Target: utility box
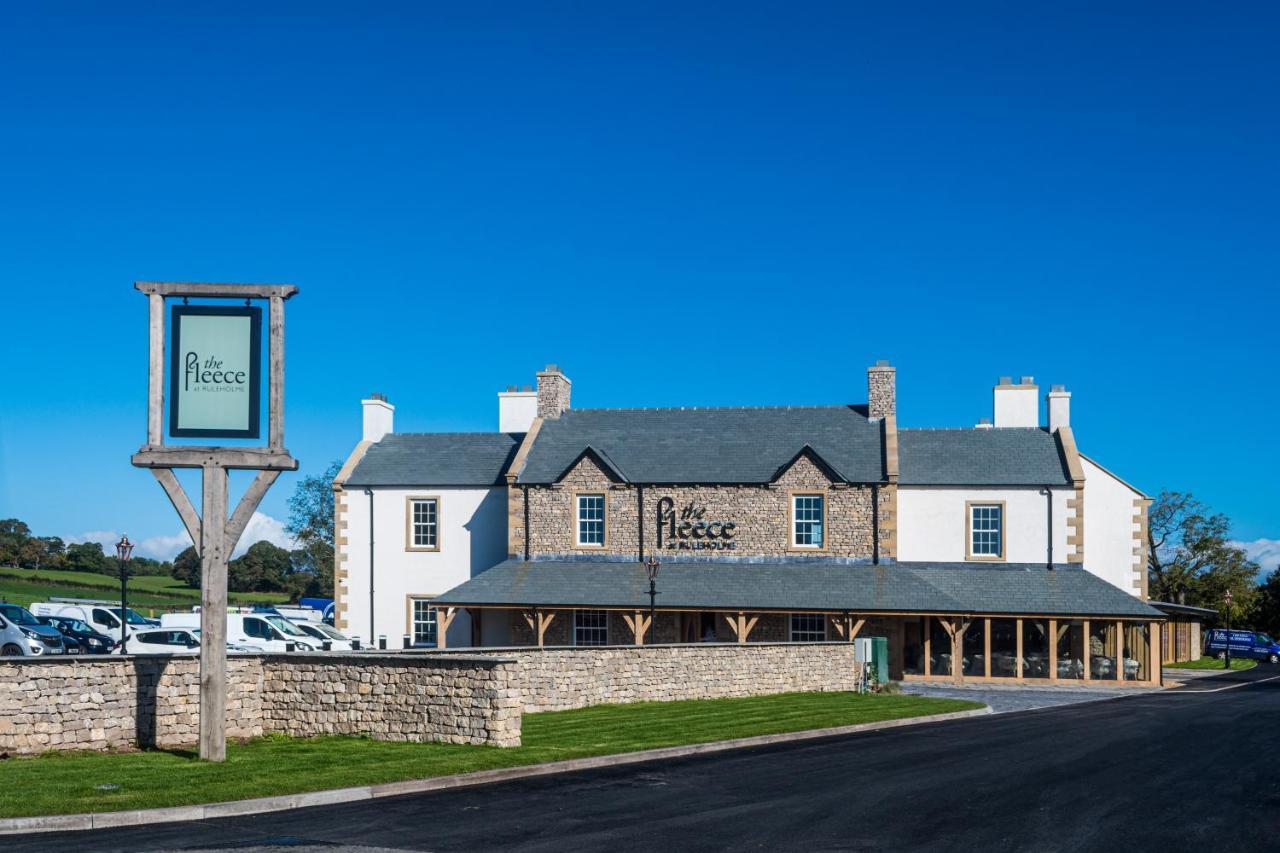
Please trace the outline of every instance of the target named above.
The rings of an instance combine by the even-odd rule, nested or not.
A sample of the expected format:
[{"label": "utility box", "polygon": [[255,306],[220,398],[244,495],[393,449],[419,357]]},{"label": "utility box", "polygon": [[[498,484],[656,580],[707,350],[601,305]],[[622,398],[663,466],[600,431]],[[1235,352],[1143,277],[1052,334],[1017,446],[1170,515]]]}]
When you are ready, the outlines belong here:
[{"label": "utility box", "polygon": [[871,647],[871,669],[877,682],[885,685],[889,680],[889,665],[887,637],[870,637]]}]

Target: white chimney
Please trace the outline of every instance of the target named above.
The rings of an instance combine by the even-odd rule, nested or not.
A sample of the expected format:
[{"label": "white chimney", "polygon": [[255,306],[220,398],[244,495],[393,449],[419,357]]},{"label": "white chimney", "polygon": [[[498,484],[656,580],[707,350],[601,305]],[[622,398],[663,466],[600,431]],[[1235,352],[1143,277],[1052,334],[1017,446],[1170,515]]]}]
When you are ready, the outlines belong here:
[{"label": "white chimney", "polygon": [[515,386],[509,386],[505,392],[499,392],[499,433],[523,433],[528,432],[538,412],[538,395],[529,385],[519,389]]},{"label": "white chimney", "polygon": [[1062,427],[1070,427],[1070,392],[1066,391],[1064,385],[1053,385],[1048,396],[1049,431],[1053,433]]},{"label": "white chimney", "polygon": [[363,432],[362,437],[363,441],[378,442],[386,435],[393,432],[393,424],[394,406],[387,402],[385,395],[378,393],[372,393],[369,399],[362,400],[363,418]]},{"label": "white chimney", "polygon": [[998,384],[994,387],[994,427],[999,428],[1017,427],[1028,428],[1039,427],[1039,404],[1038,389],[1032,376],[1023,376],[1018,384],[1014,384],[1011,377],[1001,377]]}]

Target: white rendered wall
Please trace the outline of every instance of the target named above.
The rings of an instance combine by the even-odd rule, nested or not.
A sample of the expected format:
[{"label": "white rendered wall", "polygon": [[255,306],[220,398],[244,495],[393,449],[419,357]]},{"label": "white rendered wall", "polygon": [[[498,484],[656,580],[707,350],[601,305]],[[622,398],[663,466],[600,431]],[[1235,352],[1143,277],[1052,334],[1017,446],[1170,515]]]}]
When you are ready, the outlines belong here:
[{"label": "white rendered wall", "polygon": [[1087,458],[1080,457],[1085,477],[1084,514],[1084,538],[1085,568],[1126,592],[1140,597],[1142,589],[1134,583],[1141,581],[1141,556],[1132,552],[1138,543],[1135,537],[1139,525],[1134,521],[1135,511],[1134,501],[1141,496],[1130,487]]},{"label": "white rendered wall", "polygon": [[[369,497],[357,486],[346,493],[347,544],[344,548],[347,572],[345,603],[346,633],[374,643],[378,634],[386,634],[389,648],[400,648],[404,634],[412,634],[408,596],[429,597],[443,593],[505,559],[507,548],[507,498],[505,488],[457,488],[373,489],[375,528],[374,621],[371,633],[369,607]],[[439,498],[439,551],[406,551],[406,501],[409,496]],[[466,611],[459,611],[447,634],[448,647],[471,646],[471,625]]]},{"label": "white rendered wall", "polygon": [[[898,561],[962,562],[966,560],[966,544],[968,533],[967,502],[1004,502],[1005,562],[1045,564],[1048,559],[1048,498],[1040,493],[1040,487],[1014,488],[959,487],[905,487],[899,487],[897,513]],[[1074,495],[1071,488],[1054,488],[1052,492],[1053,516],[1054,562],[1061,564],[1067,562],[1067,500]]]}]

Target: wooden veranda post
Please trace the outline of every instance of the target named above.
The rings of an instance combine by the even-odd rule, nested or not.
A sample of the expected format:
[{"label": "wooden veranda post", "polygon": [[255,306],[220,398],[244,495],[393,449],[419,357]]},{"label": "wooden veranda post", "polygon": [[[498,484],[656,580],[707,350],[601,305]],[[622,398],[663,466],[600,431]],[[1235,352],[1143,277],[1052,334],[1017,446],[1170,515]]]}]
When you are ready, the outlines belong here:
[{"label": "wooden veranda post", "polygon": [[[149,365],[147,442],[131,457],[132,465],[150,469],[178,513],[201,558],[201,618],[199,752],[202,760],[225,761],[227,581],[228,561],[261,500],[282,471],[297,469],[298,464],[284,447],[284,301],[298,292],[293,285],[261,285],[139,282],[134,286],[148,297],[149,331]],[[250,300],[268,300],[268,419],[267,447],[164,445],[165,377],[165,298],[234,300],[245,304],[246,309],[203,306],[208,313],[242,316],[252,322]],[[247,385],[249,419],[244,430],[191,428],[180,434],[255,439],[259,434],[260,353],[257,347],[259,325],[254,325],[249,370],[226,383]],[[228,471],[235,468],[258,471],[229,518]],[[202,470],[202,502],[199,514],[174,473],[177,467]],[[178,377],[170,376],[171,388],[178,389]],[[178,428],[171,418],[170,435]],[[217,385],[222,380],[212,377],[209,382]]]}]

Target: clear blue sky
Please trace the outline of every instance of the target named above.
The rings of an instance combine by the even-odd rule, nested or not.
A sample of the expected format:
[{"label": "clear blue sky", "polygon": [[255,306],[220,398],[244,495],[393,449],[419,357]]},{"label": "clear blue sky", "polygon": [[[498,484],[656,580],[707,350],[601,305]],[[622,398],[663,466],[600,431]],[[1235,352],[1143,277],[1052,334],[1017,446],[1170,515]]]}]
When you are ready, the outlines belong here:
[{"label": "clear blue sky", "polygon": [[[131,289],[135,279],[293,282],[302,290],[289,306],[288,443],[308,473],[345,454],[359,436],[359,398],[376,389],[390,395],[401,430],[476,430],[496,427],[496,391],[551,361],[566,367],[578,406],[860,403],[868,362],[889,357],[898,367],[900,420],[907,426],[969,425],[990,413],[990,384],[1003,373],[1068,385],[1081,448],[1145,490],[1189,489],[1233,517],[1240,540],[1280,539],[1276,377],[1280,196],[1280,21],[1273,3],[1098,5],[1033,11],[1025,4],[600,4],[306,4],[73,4],[9,6],[0,35],[0,311],[7,384],[0,421],[0,516],[18,515],[46,535],[128,531],[136,540],[176,535],[181,526],[156,483],[127,460],[145,435],[145,300]],[[280,519],[295,478],[283,477],[262,508]]]}]

